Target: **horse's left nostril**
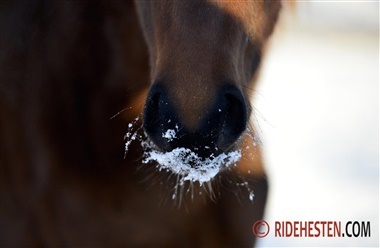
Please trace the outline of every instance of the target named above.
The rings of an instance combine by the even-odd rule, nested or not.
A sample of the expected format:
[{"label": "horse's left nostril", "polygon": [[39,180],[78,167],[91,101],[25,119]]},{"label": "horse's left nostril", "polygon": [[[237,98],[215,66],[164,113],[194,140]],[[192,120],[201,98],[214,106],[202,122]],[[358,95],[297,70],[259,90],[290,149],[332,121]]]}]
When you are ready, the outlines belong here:
[{"label": "horse's left nostril", "polygon": [[225,103],[225,107],[222,111],[224,112],[224,117],[222,120],[217,142],[218,146],[223,150],[227,149],[233,144],[234,144],[246,128],[247,122],[247,110],[243,95],[239,89],[234,86],[229,86],[224,89],[223,96]]},{"label": "horse's left nostril", "polygon": [[208,109],[208,114],[204,114],[195,133],[188,135],[188,137],[194,137],[191,139],[186,139],[185,143],[191,140],[195,146],[200,151],[196,152],[205,158],[211,154],[216,155],[230,150],[245,130],[247,125],[247,109],[242,92],[235,86],[229,85],[222,88],[210,108],[210,107],[204,109]]}]

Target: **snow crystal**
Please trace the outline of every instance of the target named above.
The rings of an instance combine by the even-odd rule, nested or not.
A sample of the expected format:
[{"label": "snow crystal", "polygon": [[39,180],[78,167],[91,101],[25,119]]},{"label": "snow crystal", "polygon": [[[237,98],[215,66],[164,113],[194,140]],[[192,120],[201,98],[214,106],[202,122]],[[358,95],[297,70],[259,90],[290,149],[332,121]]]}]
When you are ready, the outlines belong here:
[{"label": "snow crystal", "polygon": [[163,132],[162,137],[168,139],[170,141],[171,141],[176,138],[176,131],[173,129],[169,129],[164,133]]}]

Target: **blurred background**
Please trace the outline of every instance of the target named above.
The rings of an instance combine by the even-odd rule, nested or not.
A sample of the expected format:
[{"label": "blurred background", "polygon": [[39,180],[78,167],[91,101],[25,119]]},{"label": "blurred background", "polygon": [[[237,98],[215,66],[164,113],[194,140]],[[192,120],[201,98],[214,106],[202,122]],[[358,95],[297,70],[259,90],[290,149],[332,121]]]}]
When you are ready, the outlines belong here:
[{"label": "blurred background", "polygon": [[256,122],[259,127],[270,184],[270,193],[265,218],[271,226],[276,221],[342,221],[342,229],[347,221],[370,221],[371,238],[279,238],[274,236],[274,227],[267,237],[258,240],[258,247],[278,246],[379,246],[379,3],[375,1],[362,2],[358,1],[312,1],[297,3],[293,11],[285,6],[281,22],[273,36],[255,94]]}]

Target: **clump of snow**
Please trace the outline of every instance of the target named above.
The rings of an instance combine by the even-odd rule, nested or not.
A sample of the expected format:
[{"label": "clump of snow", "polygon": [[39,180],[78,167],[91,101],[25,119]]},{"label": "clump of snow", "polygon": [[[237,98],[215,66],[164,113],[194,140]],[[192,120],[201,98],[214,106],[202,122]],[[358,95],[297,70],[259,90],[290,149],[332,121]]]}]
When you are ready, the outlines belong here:
[{"label": "clump of snow", "polygon": [[171,141],[176,138],[176,131],[173,129],[169,129],[164,133],[163,132],[162,137],[168,139],[170,141]]},{"label": "clump of snow", "polygon": [[235,163],[241,158],[241,151],[234,151],[227,153],[223,153],[217,156],[212,155],[208,158],[204,159],[200,157],[190,149],[186,148],[177,148],[169,152],[161,152],[153,150],[146,153],[143,163],[148,163],[155,160],[158,164],[157,167],[159,171],[164,170],[168,170],[181,176],[180,183],[187,181],[195,182],[198,181],[200,185],[209,181],[216,176],[219,171],[223,168],[226,168]]},{"label": "clump of snow", "polygon": [[[165,133],[162,133],[162,137],[168,139],[169,141],[173,141],[173,140],[178,137],[176,137],[176,133],[178,132],[179,128],[177,124],[176,123],[176,127],[175,125],[176,130],[172,129],[168,129]],[[169,118],[168,124],[171,120]]]},{"label": "clump of snow", "polygon": [[254,193],[252,191],[251,193],[250,191],[249,196],[250,201],[253,201],[254,197]]},{"label": "clump of snow", "polygon": [[126,140],[125,146],[125,150],[124,157],[125,158],[128,152],[129,148],[129,147],[133,141],[137,140],[141,141],[143,139],[141,135],[138,134],[138,131],[143,127],[140,127],[135,130],[134,131],[134,127],[138,122],[140,118],[138,115],[132,122],[128,124],[128,130],[124,137],[124,140]]},{"label": "clump of snow", "polygon": [[[235,163],[241,158],[241,151],[234,151],[227,153],[223,153],[217,156],[213,155],[207,158],[201,158],[193,151],[187,148],[177,148],[169,152],[161,152],[151,148],[150,144],[147,142],[144,144],[145,150],[144,156],[145,158],[142,162],[146,164],[153,161],[157,162],[157,167],[159,171],[165,170],[170,171],[180,176],[180,183],[184,183],[186,181],[197,182],[201,185],[206,182],[208,182],[216,176],[221,169],[226,168]],[[176,138],[176,134],[180,128],[176,124],[175,129],[169,129],[161,136],[171,141]],[[204,149],[210,149],[210,146],[205,146]]]}]

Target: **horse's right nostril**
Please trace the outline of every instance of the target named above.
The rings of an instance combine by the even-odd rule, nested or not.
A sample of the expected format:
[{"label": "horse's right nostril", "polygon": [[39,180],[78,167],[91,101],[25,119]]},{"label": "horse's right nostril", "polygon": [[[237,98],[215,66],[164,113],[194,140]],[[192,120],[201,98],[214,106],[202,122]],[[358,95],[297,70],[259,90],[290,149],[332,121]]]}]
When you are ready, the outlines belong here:
[{"label": "horse's right nostril", "polygon": [[145,106],[143,118],[143,124],[144,130],[151,140],[159,147],[164,150],[168,151],[172,149],[172,145],[170,143],[170,139],[163,137],[165,133],[169,130],[173,130],[178,129],[178,119],[174,112],[173,107],[169,100],[168,96],[164,87],[156,83],[151,89],[148,95]]}]

